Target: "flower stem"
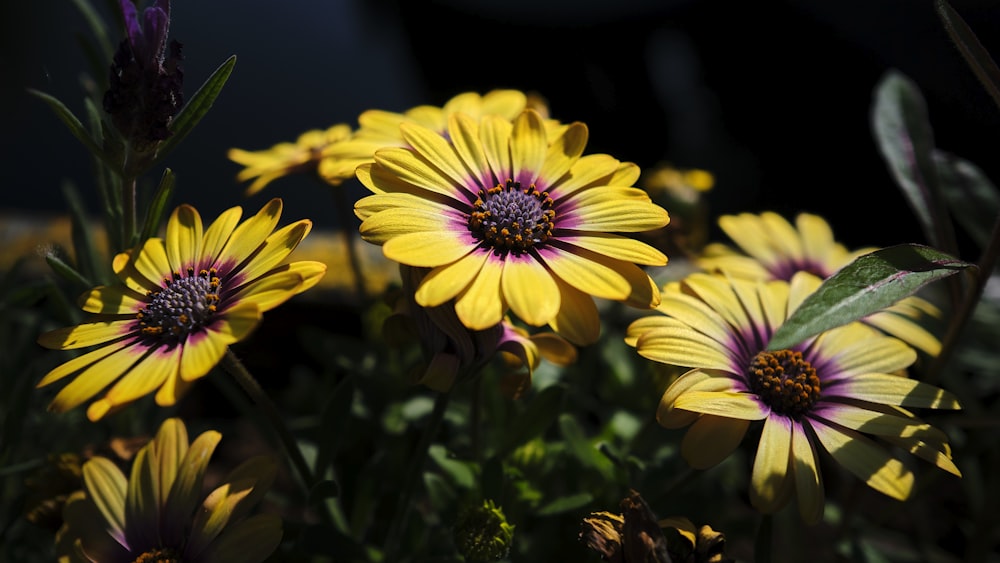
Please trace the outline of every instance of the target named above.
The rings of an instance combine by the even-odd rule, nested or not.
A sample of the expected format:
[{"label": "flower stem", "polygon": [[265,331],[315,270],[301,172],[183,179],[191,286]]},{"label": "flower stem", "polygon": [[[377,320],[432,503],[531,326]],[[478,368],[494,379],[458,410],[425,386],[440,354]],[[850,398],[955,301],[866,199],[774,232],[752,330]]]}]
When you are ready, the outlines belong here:
[{"label": "flower stem", "polygon": [[351,208],[344,192],[344,186],[333,186],[331,190],[333,194],[338,215],[344,235],[347,254],[351,267],[356,297],[362,302],[367,298],[363,273],[355,243],[357,230],[353,227],[356,217],[349,212]]},{"label": "flower stem", "polygon": [[227,349],[222,364],[251,399],[266,416],[277,433],[293,465],[298,473],[307,493],[316,482],[314,477],[296,441],[286,425],[280,412],[275,404],[263,390],[257,381],[231,350]]},{"label": "flower stem", "polygon": [[927,382],[934,382],[940,375],[944,367],[949,360],[958,342],[963,329],[971,317],[981,297],[986,284],[995,268],[1000,254],[1000,217],[996,218],[992,229],[991,236],[977,263],[977,268],[971,272],[972,283],[973,287],[964,292],[963,298],[958,308],[952,316],[943,339],[941,351],[935,358],[928,370],[926,377]]},{"label": "flower stem", "polygon": [[450,389],[437,395],[432,412],[418,444],[413,452],[405,475],[402,489],[399,494],[394,514],[385,539],[385,551],[383,560],[389,562],[396,562],[401,548],[401,539],[405,532],[412,504],[412,498],[415,487],[422,472],[422,468],[430,445],[442,422],[455,386]]},{"label": "flower stem", "polygon": [[122,179],[122,192],[123,212],[122,235],[122,249],[126,249],[132,246],[136,231],[137,217],[137,205],[136,201],[137,189],[137,178],[133,177],[127,177]]}]

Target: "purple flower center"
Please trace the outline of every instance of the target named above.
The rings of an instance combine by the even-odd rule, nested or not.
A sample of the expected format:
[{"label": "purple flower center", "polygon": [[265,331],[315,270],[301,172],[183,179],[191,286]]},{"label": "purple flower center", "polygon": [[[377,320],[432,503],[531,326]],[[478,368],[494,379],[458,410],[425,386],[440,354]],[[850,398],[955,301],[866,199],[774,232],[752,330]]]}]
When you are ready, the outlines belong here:
[{"label": "purple flower center", "polygon": [[554,227],[553,220],[556,214],[552,207],[553,201],[547,192],[539,192],[533,184],[523,189],[520,183],[509,178],[503,186],[499,184],[488,190],[480,190],[472,212],[469,217],[468,225],[473,236],[482,241],[499,253],[511,252],[518,254],[525,252],[534,246],[545,242],[552,234]]},{"label": "purple flower center", "polygon": [[821,393],[820,380],[815,369],[808,360],[804,359],[801,352],[786,349],[773,352],[761,352],[754,356],[747,369],[751,391],[756,394],[777,413],[795,418],[808,411],[819,398]]},{"label": "purple flower center", "polygon": [[147,306],[137,313],[141,333],[146,336],[180,340],[206,324],[216,312],[219,299],[220,280],[216,269],[202,270],[195,275],[194,268],[189,268],[185,277],[175,272],[171,278],[165,278],[165,288],[148,294],[150,300]]}]

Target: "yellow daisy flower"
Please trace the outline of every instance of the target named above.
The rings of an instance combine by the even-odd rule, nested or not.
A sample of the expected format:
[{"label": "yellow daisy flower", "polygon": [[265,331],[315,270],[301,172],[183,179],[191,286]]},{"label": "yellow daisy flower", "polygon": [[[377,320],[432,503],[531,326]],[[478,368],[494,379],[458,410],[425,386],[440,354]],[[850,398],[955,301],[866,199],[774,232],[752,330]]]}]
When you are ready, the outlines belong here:
[{"label": "yellow daisy flower", "polygon": [[71,495],[64,509],[64,523],[57,536],[57,551],[60,563],[123,563],[148,562],[205,563],[255,563],[263,561],[276,550],[282,538],[281,519],[277,515],[264,513],[248,516],[252,508],[264,498],[276,475],[276,464],[264,455],[250,459],[235,469],[207,497],[202,494],[203,480],[211,455],[222,437],[217,431],[206,431],[189,444],[186,427],[180,419],[172,418],[164,422],[153,439],[137,453],[128,479],[114,462],[101,456],[94,457],[83,465],[84,489]]},{"label": "yellow daisy flower", "polygon": [[[399,127],[403,123],[420,125],[443,135],[447,134],[449,115],[460,112],[478,120],[487,115],[496,115],[511,121],[527,108],[534,108],[544,114],[548,111],[543,103],[518,90],[496,89],[481,95],[475,92],[467,92],[456,95],[440,107],[425,105],[412,108],[402,113],[374,109],[363,112],[358,119],[359,127],[350,140],[334,144],[325,149],[318,168],[320,176],[332,184],[355,176],[355,170],[360,164],[373,162],[375,151],[385,147],[408,147]],[[558,121],[546,119],[546,126],[553,133],[564,127]]]},{"label": "yellow daisy flower", "polygon": [[[325,130],[312,130],[302,133],[294,143],[284,142],[275,145],[269,149],[254,151],[232,148],[226,153],[229,159],[246,167],[237,174],[237,181],[242,182],[254,179],[245,191],[245,196],[251,196],[259,192],[275,179],[294,174],[315,172],[323,152],[327,147],[350,138],[352,132],[351,127],[345,124],[337,124]],[[340,181],[330,182],[339,185]]]},{"label": "yellow daisy flower", "polygon": [[112,264],[121,284],[97,287],[81,297],[81,308],[98,316],[89,322],[44,333],[37,342],[51,349],[96,348],[53,369],[37,384],[40,388],[72,375],[76,377],[57,394],[48,408],[62,413],[90,399],[110,385],[110,390],[88,407],[87,416],[96,422],[110,411],[155,391],[157,405],[172,406],[195,380],[207,374],[221,359],[229,345],[246,337],[260,321],[263,313],[317,284],[327,267],[318,261],[282,262],[311,230],[311,220],[301,220],[275,231],[282,209],[281,199],[273,199],[254,216],[239,224],[243,209],[237,206],[225,211],[205,230],[197,210],[188,205],[179,206],[170,216],[164,238],[150,238],[139,250],[117,254]]},{"label": "yellow daisy flower", "polygon": [[479,121],[459,112],[450,116],[447,136],[416,124],[399,126],[410,149],[388,148],[378,151],[374,163],[359,166],[357,176],[374,194],[355,203],[355,212],[362,220],[360,231],[363,239],[382,246],[385,257],[409,266],[432,268],[414,293],[419,306],[434,307],[454,299],[456,312],[463,325],[477,331],[498,325],[509,311],[531,326],[551,325],[557,332],[578,346],[595,342],[601,329],[594,296],[649,309],[659,302],[659,292],[647,273],[637,265],[664,266],[668,258],[656,248],[613,232],[640,232],[661,228],[669,222],[668,213],[632,184],[640,176],[638,167],[603,154],[581,156],[589,134],[584,123],[572,123],[557,136],[551,138],[538,112],[528,109],[512,122],[500,116],[487,116]]},{"label": "yellow daisy flower", "polygon": [[776,511],[797,495],[801,516],[808,522],[817,522],[823,513],[824,493],[818,459],[820,448],[874,489],[900,501],[910,496],[914,478],[910,469],[895,457],[895,448],[902,448],[955,475],[961,475],[951,458],[947,437],[906,410],[910,407],[960,409],[957,398],[942,389],[898,375],[917,359],[914,349],[861,323],[852,323],[820,334],[790,349],[767,351],[768,339],[822,280],[810,273],[799,272],[789,281],[752,282],[699,272],[665,287],[658,313],[632,322],[625,340],[647,359],[692,369],[675,380],[663,395],[655,418],[664,428],[690,427],[681,443],[681,453],[691,466],[702,469],[714,466],[735,451],[753,421],[764,422],[753,465],[750,498],[753,505],[764,513]]},{"label": "yellow daisy flower", "polygon": [[[795,226],[776,213],[766,212],[757,215],[749,213],[721,216],[718,220],[719,227],[737,244],[738,250],[721,243],[708,244],[696,262],[699,267],[707,271],[722,271],[731,276],[751,280],[789,280],[797,271],[807,271],[825,279],[861,256],[877,250],[875,246],[850,251],[836,240],[829,225],[822,217],[807,213],[797,214]],[[926,316],[941,317],[941,311],[925,299],[915,296],[910,296],[883,310],[866,317],[863,322],[900,339],[932,356],[940,353],[941,341],[918,322]]]}]

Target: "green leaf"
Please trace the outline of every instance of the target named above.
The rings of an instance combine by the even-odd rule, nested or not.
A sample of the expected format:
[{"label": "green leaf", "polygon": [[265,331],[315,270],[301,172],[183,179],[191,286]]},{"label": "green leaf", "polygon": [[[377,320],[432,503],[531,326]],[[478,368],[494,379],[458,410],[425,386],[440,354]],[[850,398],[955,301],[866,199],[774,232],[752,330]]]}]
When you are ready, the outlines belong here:
[{"label": "green leaf", "polygon": [[114,53],[112,44],[107,33],[107,26],[95,8],[86,0],[71,0],[86,20],[96,40],[105,61],[111,60]]},{"label": "green leaf", "polygon": [[71,237],[75,255],[75,262],[82,278],[89,281],[98,280],[104,278],[101,274],[105,270],[100,265],[97,248],[92,235],[92,223],[84,208],[83,202],[78,192],[71,183],[64,183],[63,188],[63,193],[69,207],[71,222]]},{"label": "green leaf", "polygon": [[76,289],[85,289],[93,287],[92,283],[71,265],[52,252],[45,253],[46,261],[56,274],[78,287]]},{"label": "green leaf", "polygon": [[104,151],[94,140],[78,118],[60,101],[56,98],[43,92],[29,88],[28,92],[46,102],[55,113],[58,118],[68,127],[70,131],[94,156],[114,170],[115,165]]},{"label": "green leaf", "polygon": [[559,425],[561,433],[568,447],[570,453],[585,467],[591,467],[601,472],[604,477],[610,477],[613,469],[609,459],[601,454],[600,450],[588,441],[574,415],[564,414],[559,416]]},{"label": "green leaf", "polygon": [[861,256],[829,278],[812,294],[803,301],[795,312],[775,332],[768,345],[769,350],[786,349],[824,331],[844,325],[887,307],[912,294],[928,283],[950,276],[972,265],[930,247],[912,244],[905,244],[886,248]]},{"label": "green leaf", "polygon": [[547,429],[561,412],[566,389],[561,385],[555,384],[546,388],[539,393],[520,416],[516,417],[505,436],[505,440],[496,455],[499,459],[503,458],[519,446],[539,435]]},{"label": "green leaf", "polygon": [[474,488],[476,484],[476,473],[474,469],[475,465],[471,462],[454,459],[449,453],[445,446],[439,444],[435,444],[429,447],[428,453],[429,457],[446,473],[457,486],[463,489],[470,490]]},{"label": "green leaf", "polygon": [[947,32],[973,72],[996,103],[1000,106],[1000,71],[990,55],[982,45],[975,34],[960,15],[954,10],[946,0],[937,0],[934,5]]},{"label": "green leaf", "polygon": [[940,150],[935,150],[933,155],[941,182],[942,192],[954,215],[961,218],[961,226],[981,248],[985,248],[990,239],[994,223],[1000,215],[1000,193],[995,186],[977,166],[970,162]]},{"label": "green leaf", "polygon": [[339,486],[335,480],[327,479],[316,482],[309,490],[307,502],[310,506],[316,506],[328,499],[335,498],[340,494]]},{"label": "green leaf", "polygon": [[549,516],[577,509],[587,505],[593,501],[593,494],[586,492],[583,492],[561,497],[549,503],[538,509],[536,513],[539,516]]},{"label": "green leaf", "polygon": [[932,158],[933,136],[924,99],[915,83],[898,71],[890,70],[882,78],[876,88],[871,118],[874,136],[881,153],[919,222],[927,238],[934,247],[954,249],[953,240],[938,183],[937,170]]},{"label": "green leaf", "polygon": [[170,168],[165,168],[159,184],[148,207],[144,223],[139,240],[139,244],[156,235],[162,222],[168,204],[174,192],[175,180],[175,176]]},{"label": "green leaf", "polygon": [[237,59],[234,54],[224,62],[202,85],[189,101],[173,119],[170,124],[170,128],[173,134],[159,146],[156,158],[150,167],[155,166],[188,135],[210,109],[230,76]]}]

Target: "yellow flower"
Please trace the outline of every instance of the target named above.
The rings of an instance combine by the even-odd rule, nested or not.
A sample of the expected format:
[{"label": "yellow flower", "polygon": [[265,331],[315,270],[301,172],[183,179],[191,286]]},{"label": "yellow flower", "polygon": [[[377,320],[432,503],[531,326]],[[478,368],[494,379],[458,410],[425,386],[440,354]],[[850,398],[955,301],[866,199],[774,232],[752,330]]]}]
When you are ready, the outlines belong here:
[{"label": "yellow flower", "polygon": [[245,192],[247,196],[255,195],[275,179],[294,174],[315,172],[323,152],[327,147],[351,137],[351,127],[345,124],[337,124],[325,130],[311,130],[301,134],[294,143],[284,142],[275,145],[269,149],[258,151],[251,151],[235,148],[230,148],[227,154],[229,159],[246,167],[237,174],[237,181],[241,182],[254,179]]},{"label": "yellow flower", "polygon": [[323,263],[306,261],[282,263],[311,229],[310,220],[301,220],[275,231],[282,209],[281,199],[273,199],[252,217],[239,224],[243,209],[236,206],[224,212],[205,230],[197,210],[185,204],[177,208],[168,221],[165,238],[150,238],[139,250],[117,254],[112,263],[120,284],[95,288],[80,298],[83,310],[98,315],[90,322],[45,333],[37,339],[41,345],[55,349],[96,348],[53,369],[38,384],[39,388],[75,374],[75,378],[56,395],[49,408],[62,413],[90,399],[110,385],[108,392],[89,406],[87,416],[96,421],[112,410],[156,391],[157,405],[172,406],[195,380],[207,374],[221,359],[229,345],[245,338],[261,320],[262,314],[315,285],[327,270]]},{"label": "yellow flower", "polygon": [[[697,265],[707,271],[722,271],[731,276],[751,280],[789,280],[797,271],[807,271],[825,279],[860,256],[875,251],[877,247],[868,247],[850,251],[836,241],[828,223],[817,215],[802,213],[797,216],[795,227],[777,213],[765,212],[758,215],[747,213],[720,216],[718,225],[739,246],[738,250],[720,243],[706,245]],[[925,316],[940,317],[941,311],[925,299],[915,296],[910,296],[883,310],[866,317],[863,322],[900,339],[930,355],[938,355],[941,347],[940,340],[918,322]]]},{"label": "yellow flower", "polygon": [[811,273],[799,272],[786,281],[753,282],[700,273],[665,286],[659,313],[636,320],[629,327],[626,339],[642,356],[658,362],[692,368],[673,382],[663,395],[655,417],[666,428],[690,427],[681,443],[681,453],[691,466],[701,469],[712,467],[728,456],[742,440],[752,421],[764,422],[752,471],[750,500],[761,512],[774,512],[797,495],[801,516],[808,522],[817,522],[823,513],[824,493],[817,456],[820,448],[871,487],[895,499],[905,500],[911,493],[914,475],[894,454],[895,447],[906,450],[959,477],[946,436],[905,409],[910,407],[960,409],[955,396],[934,386],[896,375],[916,360],[914,349],[861,323],[851,323],[809,339],[791,349],[767,350],[767,345],[774,332],[822,281]]},{"label": "yellow flower", "polygon": [[[321,177],[334,184],[355,176],[355,170],[360,164],[373,162],[375,151],[387,147],[408,147],[399,126],[404,123],[419,125],[443,135],[447,133],[449,117],[455,113],[463,113],[477,121],[488,115],[495,115],[512,122],[525,108],[533,107],[544,113],[548,111],[542,102],[533,99],[518,90],[496,89],[481,95],[475,92],[467,92],[456,95],[440,107],[425,105],[412,108],[402,113],[374,109],[363,112],[358,119],[359,127],[349,140],[330,145],[324,152],[318,170]],[[564,126],[554,120],[546,119],[546,127],[554,133]]]},{"label": "yellow flower", "polygon": [[603,154],[582,156],[589,132],[583,123],[573,123],[551,138],[539,113],[528,109],[511,122],[499,116],[488,116],[479,121],[459,112],[450,116],[447,136],[415,124],[399,126],[410,149],[390,148],[380,150],[373,163],[360,165],[357,178],[375,194],[357,201],[354,212],[362,219],[361,234],[363,239],[382,246],[385,257],[405,265],[432,268],[414,293],[418,305],[431,308],[455,299],[455,312],[465,327],[479,331],[499,324],[509,310],[531,326],[551,325],[558,333],[578,346],[595,342],[601,328],[594,296],[648,309],[659,302],[657,287],[640,265],[664,266],[668,258],[650,245],[617,233],[641,232],[661,228],[669,222],[668,213],[632,184],[640,176],[638,167]]},{"label": "yellow flower", "polygon": [[251,458],[235,469],[207,497],[202,494],[203,480],[211,455],[222,437],[217,431],[206,431],[189,444],[186,427],[180,419],[172,418],[164,422],[153,439],[137,453],[129,478],[109,459],[97,455],[83,465],[84,489],[71,495],[64,509],[64,523],[57,536],[57,551],[60,563],[120,563],[151,562],[200,563],[260,563],[275,551],[282,538],[281,520],[277,515],[265,513],[250,516],[249,512],[265,495],[276,475],[276,464],[266,456]]}]

